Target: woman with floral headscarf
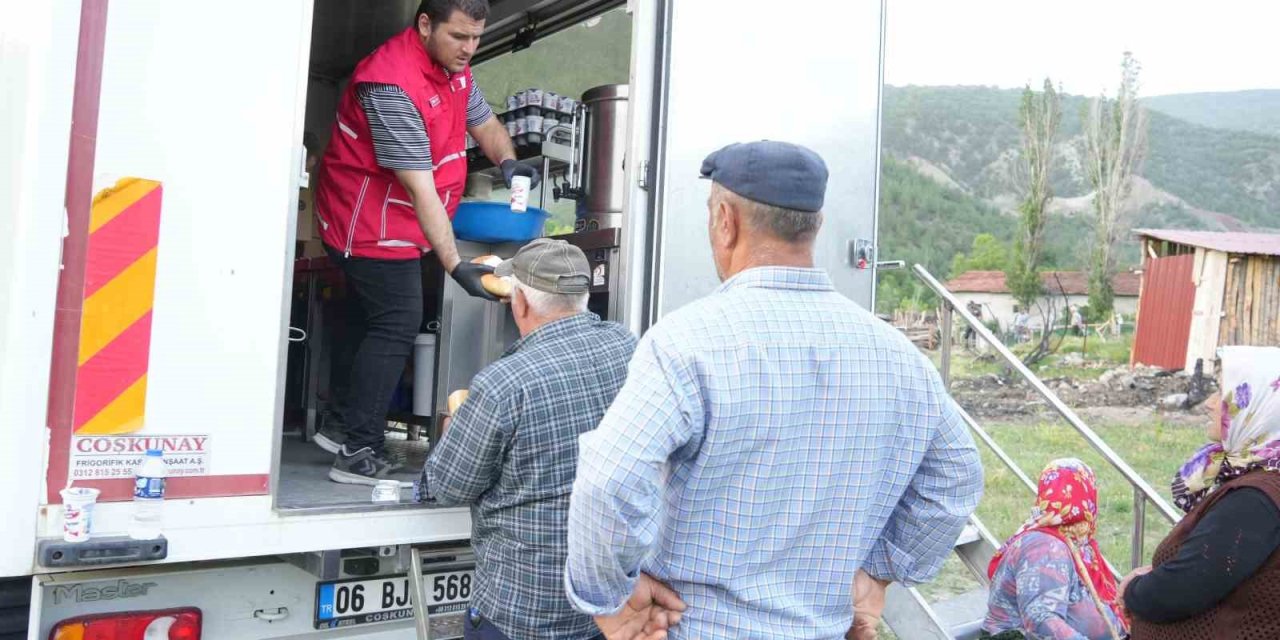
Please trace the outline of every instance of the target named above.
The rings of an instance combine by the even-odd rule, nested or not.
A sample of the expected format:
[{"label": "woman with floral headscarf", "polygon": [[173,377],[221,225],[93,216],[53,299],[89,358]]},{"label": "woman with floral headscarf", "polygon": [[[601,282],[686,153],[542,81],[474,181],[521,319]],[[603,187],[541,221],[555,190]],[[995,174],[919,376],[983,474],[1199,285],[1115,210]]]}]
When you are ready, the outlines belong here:
[{"label": "woman with floral headscarf", "polygon": [[983,636],[1002,640],[1017,638],[1089,640],[1117,640],[1125,635],[1125,627],[1116,605],[1116,583],[1095,541],[1097,506],[1096,478],[1092,470],[1077,458],[1053,460],[1040,475],[1036,504],[1029,519],[994,555],[988,568],[991,585],[987,615],[982,628]]},{"label": "woman with floral headscarf", "polygon": [[1136,570],[1122,582],[1123,601],[1133,623],[1132,637],[1137,640],[1176,638],[1280,638],[1280,539],[1280,347],[1226,347],[1221,350],[1222,391],[1220,399],[1209,399],[1220,413],[1208,428],[1210,442],[1182,466],[1171,485],[1176,505],[1187,513],[1154,552],[1153,567]]}]

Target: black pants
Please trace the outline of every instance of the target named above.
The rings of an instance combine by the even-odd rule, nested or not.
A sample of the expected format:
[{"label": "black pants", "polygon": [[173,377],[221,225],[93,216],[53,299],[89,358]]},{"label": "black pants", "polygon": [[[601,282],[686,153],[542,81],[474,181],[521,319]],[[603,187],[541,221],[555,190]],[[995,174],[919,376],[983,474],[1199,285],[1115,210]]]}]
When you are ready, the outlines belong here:
[{"label": "black pants", "polygon": [[344,272],[348,286],[348,304],[352,305],[345,333],[348,346],[353,347],[348,372],[335,372],[344,383],[345,391],[339,395],[339,410],[347,427],[347,446],[351,452],[367,446],[382,451],[388,406],[401,378],[422,323],[423,311],[422,269],[420,259],[386,260],[344,256],[326,245],[327,254]]}]

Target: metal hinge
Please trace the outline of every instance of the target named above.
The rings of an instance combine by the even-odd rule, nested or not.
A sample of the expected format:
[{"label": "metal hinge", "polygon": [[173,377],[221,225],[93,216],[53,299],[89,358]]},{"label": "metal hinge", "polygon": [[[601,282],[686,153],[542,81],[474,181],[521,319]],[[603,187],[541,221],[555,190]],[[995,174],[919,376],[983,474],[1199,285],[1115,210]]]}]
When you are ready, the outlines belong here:
[{"label": "metal hinge", "polygon": [[639,169],[640,169],[638,179],[639,187],[644,190],[648,191],[652,182],[649,175],[650,169],[650,163],[647,159],[641,162]]}]

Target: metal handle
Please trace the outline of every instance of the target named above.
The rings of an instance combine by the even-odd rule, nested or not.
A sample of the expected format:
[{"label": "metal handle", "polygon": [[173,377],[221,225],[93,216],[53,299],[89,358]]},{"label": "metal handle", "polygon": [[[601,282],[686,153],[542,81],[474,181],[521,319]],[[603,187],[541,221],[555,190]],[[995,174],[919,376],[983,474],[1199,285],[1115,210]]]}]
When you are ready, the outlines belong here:
[{"label": "metal handle", "polygon": [[271,623],[282,621],[289,617],[290,613],[288,608],[281,607],[274,610],[265,610],[261,609],[253,611],[253,617],[260,620]]},{"label": "metal handle", "polygon": [[300,149],[300,162],[299,166],[300,170],[299,178],[300,182],[300,189],[305,189],[309,188],[310,176],[306,169],[306,163],[308,152],[304,144]]},{"label": "metal handle", "polygon": [[573,130],[571,138],[571,149],[568,173],[571,189],[582,189],[584,174],[587,115],[585,105],[577,104],[574,109],[573,118]]}]

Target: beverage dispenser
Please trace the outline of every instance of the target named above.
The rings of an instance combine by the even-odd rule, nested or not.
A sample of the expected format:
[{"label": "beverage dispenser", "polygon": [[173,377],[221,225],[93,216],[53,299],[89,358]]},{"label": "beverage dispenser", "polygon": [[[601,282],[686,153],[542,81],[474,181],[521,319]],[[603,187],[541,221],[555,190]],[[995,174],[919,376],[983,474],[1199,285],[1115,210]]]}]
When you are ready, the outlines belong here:
[{"label": "beverage dispenser", "polygon": [[575,230],[580,232],[622,227],[623,204],[625,197],[625,154],[627,142],[629,86],[624,83],[594,87],[583,94],[574,119],[580,123],[574,141],[573,161],[567,186],[555,190],[555,197],[576,199],[577,203]]}]

